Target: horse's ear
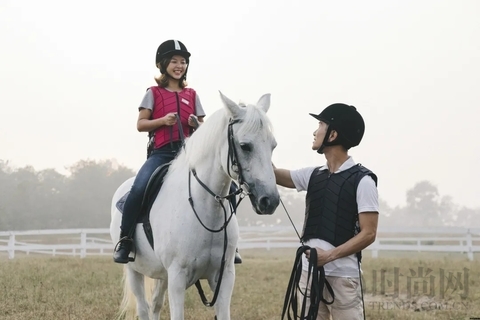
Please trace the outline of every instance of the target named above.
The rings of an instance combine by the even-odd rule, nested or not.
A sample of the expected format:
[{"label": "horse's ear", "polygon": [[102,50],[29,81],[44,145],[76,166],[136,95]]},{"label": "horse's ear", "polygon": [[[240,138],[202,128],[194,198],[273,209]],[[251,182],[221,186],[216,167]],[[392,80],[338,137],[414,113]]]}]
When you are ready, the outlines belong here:
[{"label": "horse's ear", "polygon": [[219,91],[221,99],[225,106],[230,112],[232,116],[232,118],[240,118],[243,110],[237,104],[227,97],[220,91]]},{"label": "horse's ear", "polygon": [[268,93],[262,96],[257,103],[257,106],[262,109],[266,114],[270,106],[270,99],[271,95],[272,94]]}]

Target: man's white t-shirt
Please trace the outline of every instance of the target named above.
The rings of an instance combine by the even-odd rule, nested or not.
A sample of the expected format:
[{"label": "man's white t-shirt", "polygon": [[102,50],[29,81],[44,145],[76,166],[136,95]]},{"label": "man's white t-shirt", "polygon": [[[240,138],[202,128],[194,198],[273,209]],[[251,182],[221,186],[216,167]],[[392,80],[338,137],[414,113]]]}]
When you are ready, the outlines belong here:
[{"label": "man's white t-shirt", "polygon": [[[370,176],[366,176],[361,179],[357,188],[357,198],[358,212],[378,212],[378,192],[374,181]],[[347,277],[359,277],[358,263],[356,253],[352,255],[338,259],[324,265],[325,272],[326,276]],[[292,180],[298,192],[303,191],[307,191],[310,179],[313,172],[316,167],[309,167],[290,171]],[[320,239],[310,239],[304,244],[314,248],[314,247],[326,250],[330,250],[334,248],[332,244]],[[340,167],[335,173],[347,170],[357,164],[350,156]],[[302,264],[305,271],[308,267],[308,262],[304,254],[302,258]],[[320,170],[329,168],[325,164]]]}]

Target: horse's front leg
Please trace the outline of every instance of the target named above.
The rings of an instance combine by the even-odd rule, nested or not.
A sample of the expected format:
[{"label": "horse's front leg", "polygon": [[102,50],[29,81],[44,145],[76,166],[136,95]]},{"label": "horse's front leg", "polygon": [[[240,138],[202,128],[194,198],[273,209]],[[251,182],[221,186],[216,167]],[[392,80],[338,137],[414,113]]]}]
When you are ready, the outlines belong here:
[{"label": "horse's front leg", "polygon": [[177,266],[171,266],[168,270],[168,294],[170,310],[171,320],[184,320],[184,306],[186,286],[186,280],[187,276],[186,274],[186,270]]},{"label": "horse's front leg", "polygon": [[155,280],[155,285],[153,294],[152,299],[152,319],[154,320],[158,320],[160,319],[160,315],[164,302],[165,295],[167,288],[167,280],[160,279],[156,279],[158,280]]},{"label": "horse's front leg", "polygon": [[[222,280],[220,286],[219,293],[216,302],[214,306],[215,311],[217,320],[230,320],[230,308],[231,298],[233,291],[235,279],[235,270],[232,260],[232,264],[226,265],[223,274]],[[218,283],[217,279],[219,279],[219,272],[208,279],[211,290],[214,292]]]}]

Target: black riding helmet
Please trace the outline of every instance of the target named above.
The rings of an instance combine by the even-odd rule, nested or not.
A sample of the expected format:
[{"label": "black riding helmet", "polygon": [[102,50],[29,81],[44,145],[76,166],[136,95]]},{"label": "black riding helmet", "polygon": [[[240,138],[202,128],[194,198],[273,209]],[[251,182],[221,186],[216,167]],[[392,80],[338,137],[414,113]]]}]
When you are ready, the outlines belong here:
[{"label": "black riding helmet", "polygon": [[[189,59],[191,55],[188,51],[186,47],[181,41],[177,40],[168,40],[159,45],[156,54],[155,64],[159,67],[161,73],[165,75],[167,66],[171,57],[175,55],[179,55],[185,58],[187,63],[187,72],[188,70]],[[186,79],[186,71],[183,79]],[[160,66],[157,65],[160,63]]]},{"label": "black riding helmet", "polygon": [[[323,153],[324,146],[341,145],[347,149],[347,150],[358,145],[362,140],[365,130],[365,124],[362,117],[355,107],[341,103],[336,103],[327,107],[318,115],[310,113],[311,116],[320,121],[324,122],[329,125],[322,145],[317,152]],[[330,142],[327,141],[332,130],[337,131],[338,135],[334,141]]]}]

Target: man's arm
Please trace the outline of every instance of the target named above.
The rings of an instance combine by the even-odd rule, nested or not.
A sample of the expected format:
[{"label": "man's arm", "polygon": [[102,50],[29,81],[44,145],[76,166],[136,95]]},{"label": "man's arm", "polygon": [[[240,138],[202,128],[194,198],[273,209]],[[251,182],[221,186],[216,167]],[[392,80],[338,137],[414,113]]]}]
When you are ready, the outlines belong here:
[{"label": "man's arm", "polygon": [[277,168],[272,164],[273,166],[277,184],[288,188],[295,188],[295,185],[291,177],[290,170]]},{"label": "man's arm", "polygon": [[[359,222],[361,231],[355,236],[343,244],[330,250],[326,251],[317,248],[318,266],[322,266],[330,262],[350,255],[358,252],[364,249],[374,242],[376,237],[379,212],[363,212],[359,214]],[[306,253],[307,258],[309,258],[309,250]]]},{"label": "man's arm", "polygon": [[359,214],[359,218],[360,232],[355,236],[343,244],[331,250],[330,259],[328,262],[341,258],[345,257],[363,250],[375,241],[376,237],[378,221],[379,212],[364,212]]}]

